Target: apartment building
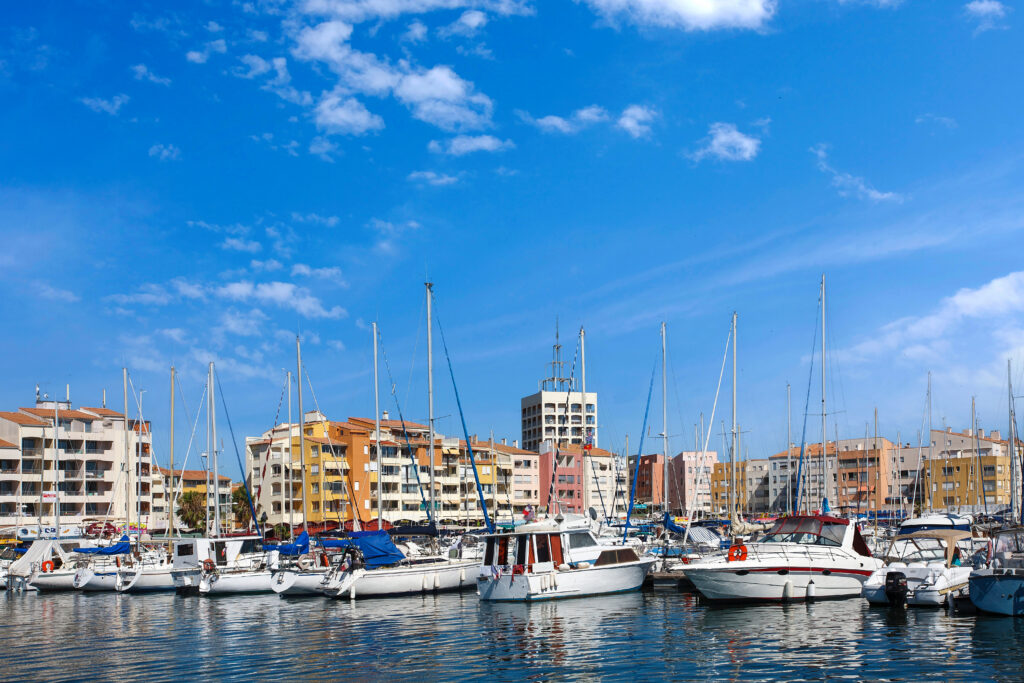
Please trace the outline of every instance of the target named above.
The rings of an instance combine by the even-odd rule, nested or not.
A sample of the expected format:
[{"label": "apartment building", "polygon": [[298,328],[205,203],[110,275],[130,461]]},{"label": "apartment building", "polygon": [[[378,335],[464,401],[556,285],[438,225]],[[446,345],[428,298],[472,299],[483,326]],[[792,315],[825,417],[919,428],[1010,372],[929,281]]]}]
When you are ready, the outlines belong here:
[{"label": "apartment building", "polygon": [[[611,517],[620,509],[616,504],[616,482],[615,465],[612,453],[598,448],[584,449],[578,446],[568,446],[557,449],[549,443],[543,443],[539,454],[540,508],[552,513],[559,508],[566,513],[586,514],[592,506],[600,517],[606,514]],[[554,476],[554,498],[551,497]]]},{"label": "apartment building", "polygon": [[717,460],[717,452],[683,451],[670,458],[670,475],[669,498],[672,509],[684,514],[692,509],[697,514],[706,515],[712,511],[711,478],[714,465]]},{"label": "apartment building", "polygon": [[918,490],[925,493],[920,497],[922,505],[938,510],[973,512],[994,511],[1011,503],[1011,467],[1016,466],[1011,457],[1008,440],[1002,440],[998,429],[987,435],[983,429],[957,432],[948,427],[946,430],[932,430],[930,448],[925,461],[921,463],[922,477]]},{"label": "apartment building", "polygon": [[539,452],[543,442],[548,441],[564,446],[598,446],[598,427],[597,394],[593,392],[582,393],[582,363],[578,367],[574,365],[569,378],[565,377],[565,363],[562,359],[562,349],[556,331],[556,342],[552,348],[552,360],[548,363],[550,374],[539,382],[539,392],[521,399],[522,445],[524,449]]},{"label": "apartment building", "polygon": [[[768,512],[770,508],[770,478],[771,464],[769,459],[751,459],[739,461],[735,464],[736,480],[736,495],[734,503],[740,514],[756,514]],[[716,514],[729,514],[729,494],[732,478],[732,463],[723,463],[714,463],[711,478],[711,495],[712,511]]]},{"label": "apartment building", "polygon": [[[173,472],[169,469],[156,466],[152,478],[154,530],[167,531],[172,528],[168,522],[170,511],[172,492],[177,489],[175,500],[175,524],[173,528],[184,531],[189,528],[180,518],[181,497],[186,493],[196,492],[204,496],[208,513],[207,518],[212,521],[216,488],[213,483],[213,475],[203,470],[177,470]],[[223,530],[227,531],[232,529],[232,485],[230,476],[219,475],[219,504]]]},{"label": "apartment building", "polygon": [[[124,414],[107,408],[73,407],[70,400],[57,401],[37,397],[34,407],[0,412],[0,515],[0,524],[36,527],[41,521],[44,527],[55,524],[58,507],[62,525],[81,525],[106,518],[124,524],[127,503],[133,527],[147,529],[152,523],[151,467],[152,463],[150,424],[129,419],[126,436]],[[124,460],[126,437],[128,464]]]},{"label": "apartment building", "polygon": [[[629,457],[627,497],[633,490],[634,503],[634,511],[639,503],[641,510],[649,510],[653,512],[662,512],[664,504],[665,458],[661,453]],[[634,480],[636,485],[634,491],[633,486]]]}]

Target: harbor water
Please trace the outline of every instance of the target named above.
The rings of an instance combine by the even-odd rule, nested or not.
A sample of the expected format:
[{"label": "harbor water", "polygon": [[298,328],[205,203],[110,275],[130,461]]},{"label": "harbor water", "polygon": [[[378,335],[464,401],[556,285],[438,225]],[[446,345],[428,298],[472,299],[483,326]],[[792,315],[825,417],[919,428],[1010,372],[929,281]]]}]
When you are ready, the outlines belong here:
[{"label": "harbor water", "polygon": [[104,593],[10,594],[0,597],[0,641],[4,680],[180,680],[190,677],[229,680],[309,679],[404,680],[498,679],[709,680],[750,681],[776,679],[792,681],[825,679],[909,681],[1024,680],[1024,620],[978,616],[951,616],[942,610],[893,611],[869,607],[862,599],[805,604],[712,607],[685,593],[655,591],[543,604],[481,604],[473,593],[351,602],[321,599],[286,600],[274,595],[215,598]]}]

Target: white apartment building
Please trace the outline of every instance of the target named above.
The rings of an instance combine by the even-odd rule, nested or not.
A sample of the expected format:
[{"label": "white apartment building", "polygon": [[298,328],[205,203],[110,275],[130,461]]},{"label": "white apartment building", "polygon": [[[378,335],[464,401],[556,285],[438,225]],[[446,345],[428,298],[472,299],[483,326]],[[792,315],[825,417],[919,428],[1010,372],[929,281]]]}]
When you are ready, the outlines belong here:
[{"label": "white apartment building", "polygon": [[591,446],[598,446],[598,434],[597,393],[588,391],[585,396],[580,391],[556,391],[542,390],[521,400],[522,434],[523,447],[527,450],[538,451],[542,443],[557,439],[561,445],[582,446],[589,433]]},{"label": "white apartment building", "polygon": [[40,523],[45,527],[55,525],[59,506],[60,525],[81,525],[105,520],[124,524],[127,502],[133,527],[149,528],[152,522],[152,443],[149,423],[128,420],[127,468],[125,461],[125,419],[123,414],[106,408],[72,408],[70,400],[58,401],[37,399],[34,407],[0,412],[0,525],[36,528]]}]

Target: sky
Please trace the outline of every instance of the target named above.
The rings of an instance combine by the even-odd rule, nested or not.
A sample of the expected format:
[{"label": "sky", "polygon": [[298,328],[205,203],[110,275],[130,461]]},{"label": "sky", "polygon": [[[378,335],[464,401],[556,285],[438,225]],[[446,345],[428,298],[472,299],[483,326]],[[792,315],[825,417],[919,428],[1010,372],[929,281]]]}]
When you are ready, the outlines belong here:
[{"label": "sky", "polygon": [[79,405],[122,407],[120,369],[126,365],[146,418],[154,422],[156,458],[166,463],[170,365],[180,373],[176,462],[182,462],[210,361],[215,362],[228,413],[217,416],[229,474],[238,475],[233,446],[286,418],[285,370],[296,368],[295,337],[300,334],[307,373],[303,405],[337,419],[374,414],[372,321],[380,325],[380,408],[422,423],[427,413],[424,281],[435,283],[435,411],[440,432],[460,436],[461,424],[440,333],[444,334],[470,434],[520,438],[519,398],[538,390],[558,327],[569,372],[580,326],[586,327],[587,389],[599,393],[599,446],[638,449],[651,378],[655,376],[645,453],[661,448],[660,323],[668,326],[667,407],[671,451],[694,447],[695,425],[715,412],[709,447],[720,451],[730,417],[731,368],[714,402],[733,310],[738,313],[737,408],[744,457],[765,457],[786,447],[787,384],[791,384],[793,441],[821,439],[819,358],[815,356],[820,278],[826,276],[828,438],[862,436],[877,407],[880,434],[917,444],[931,372],[933,425],[967,429],[974,396],[981,428],[1007,430],[1007,359],[1017,386],[1024,386],[1024,91],[1020,6],[995,0],[301,0],[100,3],[68,1],[7,4],[0,12],[0,281],[3,320],[0,402],[5,410],[32,405],[35,387]]}]

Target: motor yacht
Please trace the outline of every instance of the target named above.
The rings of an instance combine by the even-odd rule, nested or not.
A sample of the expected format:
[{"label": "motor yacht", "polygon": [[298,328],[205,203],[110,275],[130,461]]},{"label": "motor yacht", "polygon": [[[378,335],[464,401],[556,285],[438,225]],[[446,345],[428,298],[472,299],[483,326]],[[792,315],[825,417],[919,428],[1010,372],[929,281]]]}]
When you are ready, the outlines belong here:
[{"label": "motor yacht", "polygon": [[[933,528],[900,535],[893,540],[892,548],[900,548],[900,554],[889,564],[873,573],[863,585],[862,594],[871,604],[897,606],[946,606],[950,598],[967,594],[969,577],[974,569],[969,560],[973,551],[970,532],[948,528]],[[886,557],[894,557],[891,549]]]}]

